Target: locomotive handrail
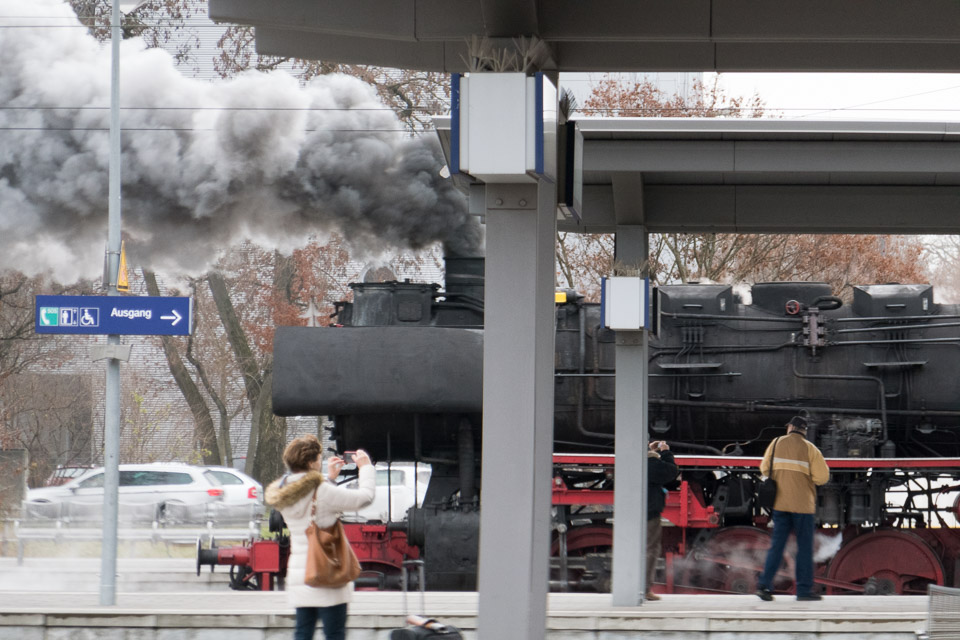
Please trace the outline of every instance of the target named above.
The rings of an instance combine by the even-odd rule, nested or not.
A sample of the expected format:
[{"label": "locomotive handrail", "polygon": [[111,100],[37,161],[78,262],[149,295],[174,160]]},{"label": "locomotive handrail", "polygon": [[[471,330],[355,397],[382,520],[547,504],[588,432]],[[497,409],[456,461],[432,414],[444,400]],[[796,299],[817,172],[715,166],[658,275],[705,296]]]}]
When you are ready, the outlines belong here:
[{"label": "locomotive handrail", "polygon": [[955,327],[960,326],[960,322],[945,322],[943,323],[933,323],[917,325],[888,325],[873,327],[867,327],[835,330],[834,332],[838,334],[847,333],[858,333],[874,331],[890,331],[912,329],[923,329],[945,327]]},{"label": "locomotive handrail", "polygon": [[[920,469],[954,469],[960,466],[960,458],[843,458],[833,457],[825,459],[829,468],[838,470],[915,468]],[[715,467],[758,468],[763,457],[691,455],[676,454],[674,459],[678,466],[685,467],[707,466]],[[554,464],[563,465],[595,465],[612,466],[616,457],[612,454],[578,454],[558,453],[553,456]]]},{"label": "locomotive handrail", "polygon": [[838,318],[830,318],[834,322],[858,322],[881,321],[889,322],[894,319],[899,320],[921,320],[944,319],[960,319],[960,314],[954,314],[942,315],[939,314],[935,315],[913,316],[899,316],[895,318],[888,316],[854,317]]},{"label": "locomotive handrail", "polygon": [[[876,414],[880,413],[879,409],[859,408],[848,408],[816,405],[812,406],[805,405],[801,407],[785,407],[781,405],[744,402],[737,403],[733,402],[705,401],[688,400],[661,398],[649,398],[648,403],[669,406],[689,406],[696,407],[730,409],[746,411],[763,411],[782,412],[790,410],[804,409],[810,412],[835,414],[842,415]],[[960,416],[960,410],[940,410],[918,409],[914,410],[886,409],[887,416],[902,416],[955,417]]]},{"label": "locomotive handrail", "polygon": [[882,433],[882,438],[885,444],[889,439],[888,434],[888,423],[886,403],[886,395],[884,381],[878,377],[872,376],[831,374],[820,374],[800,373],[798,365],[798,352],[795,351],[793,361],[793,372],[795,377],[802,379],[825,380],[835,380],[857,382],[868,382],[877,384],[880,408],[880,417]]},{"label": "locomotive handrail", "polygon": [[903,339],[881,340],[836,341],[828,342],[828,345],[833,346],[863,345],[886,344],[926,343],[955,343],[960,342],[960,336],[949,338],[923,338]]},{"label": "locomotive handrail", "polygon": [[792,318],[766,317],[754,317],[727,315],[711,314],[702,314],[662,312],[660,315],[680,319],[699,319],[732,320],[750,322],[768,322],[791,323],[795,324],[803,322],[802,318],[798,317]]}]

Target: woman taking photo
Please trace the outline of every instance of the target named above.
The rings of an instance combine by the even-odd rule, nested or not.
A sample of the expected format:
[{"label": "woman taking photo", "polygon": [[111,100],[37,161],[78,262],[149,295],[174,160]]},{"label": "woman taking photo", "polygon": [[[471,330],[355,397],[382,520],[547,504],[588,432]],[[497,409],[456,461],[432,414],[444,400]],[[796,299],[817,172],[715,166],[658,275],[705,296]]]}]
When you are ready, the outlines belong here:
[{"label": "woman taking photo", "polygon": [[357,463],[359,489],[353,490],[338,486],[334,482],[346,462],[340,457],[329,458],[327,478],[321,474],[322,446],[316,436],[308,435],[293,440],[284,450],[283,459],[289,470],[289,474],[269,485],[265,493],[265,502],[280,511],[290,533],[290,551],[286,580],[286,589],[290,605],[296,608],[295,640],[312,640],[318,619],[322,622],[325,640],[344,640],[347,614],[347,603],[351,600],[354,584],[350,582],[338,587],[312,587],[304,583],[308,543],[306,532],[312,520],[318,527],[326,528],[335,524],[344,511],[355,511],[370,505],[374,499],[376,488],[376,473],[367,453],[359,449],[353,456],[353,462]]}]

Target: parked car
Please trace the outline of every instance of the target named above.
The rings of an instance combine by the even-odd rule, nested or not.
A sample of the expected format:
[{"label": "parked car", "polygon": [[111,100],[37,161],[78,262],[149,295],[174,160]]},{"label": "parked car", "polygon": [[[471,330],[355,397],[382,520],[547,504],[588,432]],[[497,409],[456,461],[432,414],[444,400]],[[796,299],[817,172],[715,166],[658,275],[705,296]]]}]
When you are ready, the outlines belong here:
[{"label": "parked car", "polygon": [[263,494],[263,488],[261,484],[251,477],[236,469],[220,466],[208,466],[208,471],[213,474],[222,485],[224,492],[224,500],[215,506],[213,520],[217,524],[236,524],[260,520],[264,515]]},{"label": "parked car", "polygon": [[[385,463],[377,463],[376,468],[376,494],[373,502],[368,506],[356,512],[349,512],[344,514],[346,521],[379,521],[384,522],[405,520],[409,508],[423,503],[432,470],[430,464],[418,464],[399,462],[391,464],[389,470]],[[347,486],[355,486],[356,480],[350,482]]]},{"label": "parked car", "polygon": [[56,468],[46,480],[43,486],[58,486],[66,483],[73,479],[77,478],[94,468],[94,465],[58,465]]},{"label": "parked car", "polygon": [[207,468],[221,484],[224,491],[224,504],[239,504],[243,505],[253,503],[262,504],[263,488],[261,484],[249,476],[234,468],[221,466],[208,466]]},{"label": "parked car", "polygon": [[[150,464],[127,464],[119,466],[119,516],[124,519],[172,522],[204,522],[212,515],[212,506],[223,501],[225,491],[215,474],[206,468],[176,463],[154,463]],[[61,485],[29,490],[24,505],[25,517],[41,517],[77,520],[96,520],[102,518],[104,470],[101,466]]]}]

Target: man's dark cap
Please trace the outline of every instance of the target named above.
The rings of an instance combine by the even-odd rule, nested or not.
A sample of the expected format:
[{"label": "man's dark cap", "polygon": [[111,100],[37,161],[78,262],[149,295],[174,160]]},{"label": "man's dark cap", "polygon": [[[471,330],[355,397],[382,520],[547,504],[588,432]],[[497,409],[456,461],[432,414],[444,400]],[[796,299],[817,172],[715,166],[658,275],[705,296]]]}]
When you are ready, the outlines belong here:
[{"label": "man's dark cap", "polygon": [[806,431],[807,429],[807,421],[804,417],[800,416],[795,416],[786,424],[789,426],[793,426],[794,428]]}]

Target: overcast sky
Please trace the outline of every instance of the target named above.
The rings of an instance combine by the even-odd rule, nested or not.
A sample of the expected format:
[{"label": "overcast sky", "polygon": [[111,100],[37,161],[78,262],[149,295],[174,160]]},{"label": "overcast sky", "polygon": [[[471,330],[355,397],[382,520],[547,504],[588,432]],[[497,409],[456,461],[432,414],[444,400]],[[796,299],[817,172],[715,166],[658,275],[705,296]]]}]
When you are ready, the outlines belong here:
[{"label": "overcast sky", "polygon": [[[764,100],[770,116],[788,119],[823,120],[827,119],[960,121],[960,74],[802,73],[720,73],[720,83],[729,96],[750,96],[756,93]],[[605,74],[561,74],[561,84],[573,89],[581,104],[589,94],[591,86],[601,80]],[[672,94],[676,89],[676,78],[684,74],[660,73],[647,75],[667,93]],[[703,77],[706,85],[711,86],[717,74],[707,73]],[[644,74],[622,74],[626,77]]]},{"label": "overcast sky", "polygon": [[769,109],[779,111],[782,118],[824,119],[907,120],[960,121],[960,74],[884,74],[762,73],[729,73],[721,75],[721,83],[731,95],[744,95],[759,94]]}]

